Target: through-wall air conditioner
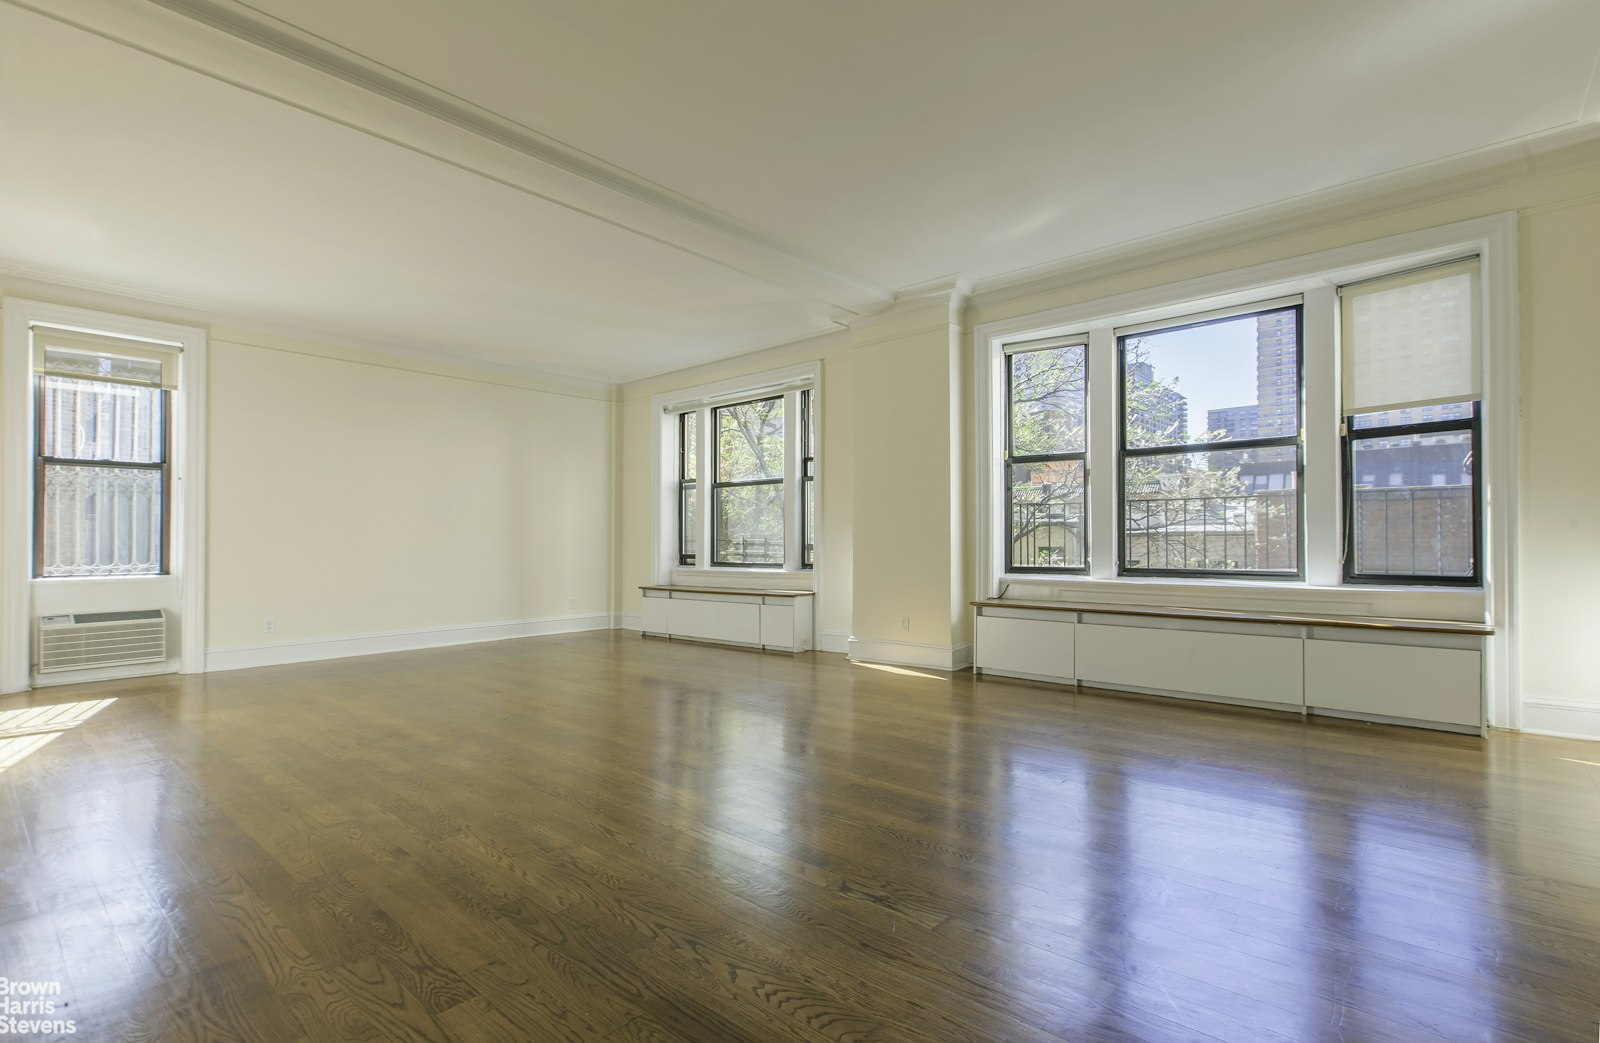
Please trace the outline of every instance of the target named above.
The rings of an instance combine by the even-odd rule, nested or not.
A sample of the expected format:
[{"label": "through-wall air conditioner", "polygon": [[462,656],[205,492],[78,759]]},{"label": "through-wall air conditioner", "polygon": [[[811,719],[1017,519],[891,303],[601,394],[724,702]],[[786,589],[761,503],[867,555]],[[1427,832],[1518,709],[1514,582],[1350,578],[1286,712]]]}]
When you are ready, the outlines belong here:
[{"label": "through-wall air conditioner", "polygon": [[165,661],[167,657],[167,618],[163,609],[39,616],[37,656],[37,672],[44,673]]}]

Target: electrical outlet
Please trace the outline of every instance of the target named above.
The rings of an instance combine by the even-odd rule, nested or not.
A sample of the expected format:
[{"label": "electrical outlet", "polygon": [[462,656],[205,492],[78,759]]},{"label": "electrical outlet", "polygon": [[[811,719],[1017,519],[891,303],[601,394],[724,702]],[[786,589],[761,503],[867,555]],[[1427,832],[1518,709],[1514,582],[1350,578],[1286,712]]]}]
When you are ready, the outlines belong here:
[{"label": "electrical outlet", "polygon": [[569,605],[568,603],[569,610],[575,610],[577,606],[577,598],[569,598]]},{"label": "electrical outlet", "polygon": [[263,632],[266,634],[276,634],[276,622],[275,618],[266,618],[263,624]]},{"label": "electrical outlet", "polygon": [[910,623],[909,616],[901,616],[901,627],[903,631],[910,631]]}]

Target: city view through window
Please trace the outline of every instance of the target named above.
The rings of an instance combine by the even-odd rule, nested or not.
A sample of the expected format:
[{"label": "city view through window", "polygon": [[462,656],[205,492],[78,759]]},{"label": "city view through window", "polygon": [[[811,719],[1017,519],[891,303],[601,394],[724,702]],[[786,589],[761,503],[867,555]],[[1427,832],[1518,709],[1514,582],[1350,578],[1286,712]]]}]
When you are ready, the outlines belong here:
[{"label": "city view through window", "polygon": [[[1300,309],[1296,306],[1122,337],[1121,570],[1126,573],[1300,574],[1301,446]],[[1347,469],[1353,573],[1372,577],[1463,577],[1473,575],[1472,437],[1462,430],[1407,432],[1408,425],[1470,420],[1476,405],[1464,402],[1421,406],[1353,417]],[[1081,572],[1086,563],[1086,427],[1085,346],[1016,351],[1009,356],[1008,569]]]}]

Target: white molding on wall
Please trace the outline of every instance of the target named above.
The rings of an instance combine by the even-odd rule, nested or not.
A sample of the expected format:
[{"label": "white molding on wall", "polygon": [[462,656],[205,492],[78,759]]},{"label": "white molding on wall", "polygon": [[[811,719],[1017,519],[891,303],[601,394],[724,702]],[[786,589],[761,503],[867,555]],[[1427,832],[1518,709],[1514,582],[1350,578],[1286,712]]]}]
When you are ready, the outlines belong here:
[{"label": "white molding on wall", "polygon": [[613,629],[642,633],[643,624],[641,614],[619,614],[615,616]]},{"label": "white molding on wall", "polygon": [[973,304],[987,307],[1084,283],[1165,266],[1264,241],[1300,234],[1489,189],[1520,177],[1553,174],[1595,163],[1600,142],[1600,124],[1578,121],[1561,128],[1329,188],[1026,269],[978,280],[974,286]]},{"label": "white molding on wall", "polygon": [[850,635],[843,631],[822,631],[819,636],[816,651],[844,654],[848,654],[850,650]]},{"label": "white molding on wall", "polygon": [[29,686],[29,648],[31,592],[31,520],[28,505],[31,501],[30,430],[32,381],[26,377],[32,364],[26,313],[11,299],[6,299],[0,317],[3,323],[3,362],[0,367],[0,477],[4,478],[0,491],[0,694],[26,691]]},{"label": "white molding on wall", "polygon": [[507,640],[521,638],[615,629],[615,619],[610,613],[600,613],[418,629],[375,634],[212,649],[206,655],[207,672],[233,670]]},{"label": "white molding on wall", "polygon": [[954,647],[914,642],[886,640],[865,640],[852,637],[848,641],[847,653],[850,661],[914,667],[950,672],[964,670],[972,665],[972,644],[966,644]]},{"label": "white molding on wall", "polygon": [[1549,697],[1527,697],[1522,702],[1522,731],[1528,733],[1585,740],[1600,741],[1600,703]]},{"label": "white molding on wall", "polygon": [[[120,314],[135,314],[157,310],[167,319],[210,328],[213,341],[276,351],[292,351],[326,359],[389,367],[433,376],[484,381],[522,389],[610,401],[618,385],[611,381],[538,366],[517,365],[441,350],[435,341],[410,341],[288,321],[273,313],[248,311],[193,298],[104,282],[0,256],[0,292],[38,299],[61,300],[71,304]],[[279,338],[281,343],[261,343]]]}]

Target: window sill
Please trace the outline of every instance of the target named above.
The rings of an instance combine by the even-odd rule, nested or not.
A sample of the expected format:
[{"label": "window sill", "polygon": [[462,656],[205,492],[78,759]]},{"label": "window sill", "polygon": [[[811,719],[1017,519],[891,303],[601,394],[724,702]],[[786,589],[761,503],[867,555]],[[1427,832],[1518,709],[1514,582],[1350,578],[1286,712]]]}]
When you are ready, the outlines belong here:
[{"label": "window sill", "polygon": [[1487,601],[1483,588],[1361,585],[1317,586],[1294,580],[1194,579],[1167,577],[1126,577],[1042,576],[1035,574],[1006,574],[999,578],[1006,597],[1103,603],[1107,606],[1209,608],[1264,611],[1312,611],[1335,615],[1411,617],[1477,622],[1485,620]]},{"label": "window sill", "polygon": [[694,566],[678,566],[671,570],[671,582],[675,584],[776,589],[791,589],[814,590],[814,570],[791,570],[767,568]]}]

